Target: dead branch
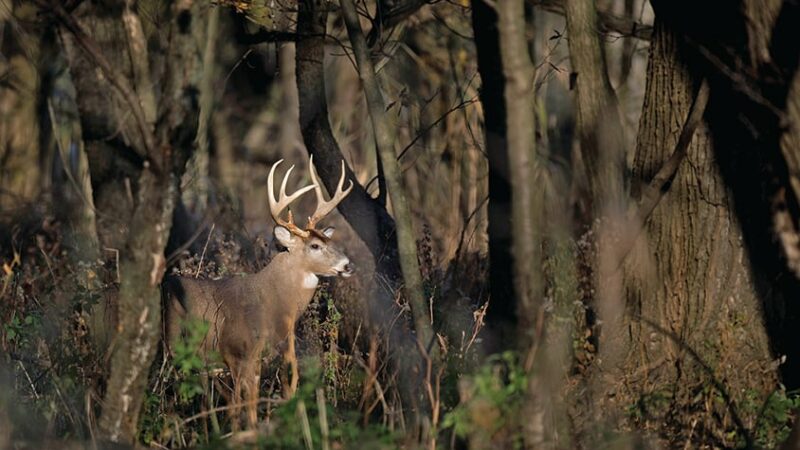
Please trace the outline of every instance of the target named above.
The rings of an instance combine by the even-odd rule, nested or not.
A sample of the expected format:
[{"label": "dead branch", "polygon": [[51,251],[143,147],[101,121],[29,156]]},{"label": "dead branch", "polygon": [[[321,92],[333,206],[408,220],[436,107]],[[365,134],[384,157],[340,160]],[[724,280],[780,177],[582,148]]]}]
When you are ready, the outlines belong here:
[{"label": "dead branch", "polygon": [[704,79],[699,87],[672,154],[668,160],[664,163],[648,185],[644,187],[638,204],[630,206],[627,216],[628,223],[633,223],[633,232],[626,237],[620,245],[616,263],[610,266],[618,270],[622,263],[633,247],[647,220],[668,189],[671,182],[674,178],[681,163],[686,157],[689,145],[696,129],[702,120],[709,97],[709,89],[708,82]]}]

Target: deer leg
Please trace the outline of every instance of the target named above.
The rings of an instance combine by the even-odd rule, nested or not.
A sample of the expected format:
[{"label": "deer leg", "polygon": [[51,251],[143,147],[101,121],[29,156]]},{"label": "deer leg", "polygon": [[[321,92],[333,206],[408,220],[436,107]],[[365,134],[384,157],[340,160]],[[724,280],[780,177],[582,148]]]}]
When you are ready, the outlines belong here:
[{"label": "deer leg", "polygon": [[256,428],[258,419],[257,416],[257,403],[259,395],[260,367],[257,360],[253,363],[247,364],[242,373],[242,383],[246,405],[248,428],[252,429]]},{"label": "deer leg", "polygon": [[231,373],[233,387],[233,394],[228,405],[231,407],[231,426],[233,431],[238,431],[240,427],[240,413],[242,394],[242,385],[244,374],[242,365],[239,361],[233,362],[227,364]]},{"label": "deer leg", "polygon": [[285,389],[285,396],[288,398],[292,397],[296,391],[299,380],[299,376],[298,365],[295,348],[295,337],[294,330],[291,330],[288,337],[288,344],[287,349],[284,355],[285,362],[289,365],[291,373],[288,388]]},{"label": "deer leg", "polygon": [[171,357],[173,349],[180,338],[181,332],[181,321],[185,316],[186,312],[180,305],[177,299],[170,295],[165,306],[165,320],[163,321],[164,333],[164,341],[167,352]]}]

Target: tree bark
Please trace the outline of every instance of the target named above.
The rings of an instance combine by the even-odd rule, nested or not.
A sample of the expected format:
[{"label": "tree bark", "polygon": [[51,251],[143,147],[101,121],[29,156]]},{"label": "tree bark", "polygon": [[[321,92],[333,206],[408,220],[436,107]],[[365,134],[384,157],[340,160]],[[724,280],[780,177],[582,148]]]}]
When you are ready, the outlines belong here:
[{"label": "tree bark", "polygon": [[[589,192],[584,194],[589,200],[588,215],[580,225],[594,232],[588,239],[597,251],[587,253],[583,262],[592,273],[590,306],[597,317],[597,357],[594,362],[595,372],[588,377],[588,388],[592,395],[602,398],[611,378],[606,378],[621,364],[626,345],[623,315],[625,306],[622,294],[622,278],[616,270],[619,237],[628,233],[626,219],[627,201],[624,190],[624,162],[625,148],[621,114],[615,93],[611,87],[597,25],[598,21],[594,0],[564,0],[570,57],[572,69],[571,77],[575,82],[576,124],[580,152],[585,170]],[[605,413],[601,407],[592,412],[598,420]]]},{"label": "tree bark", "polygon": [[[116,443],[132,443],[136,440],[138,417],[145,391],[149,368],[155,355],[160,334],[160,281],[166,268],[164,252],[173,221],[172,217],[178,197],[178,182],[194,145],[198,119],[197,102],[194,96],[200,65],[192,27],[204,27],[200,4],[177,4],[163,10],[163,21],[170,29],[165,33],[139,21],[137,3],[130,0],[123,5],[98,5],[83,3],[72,15],[55,3],[47,5],[68,34],[64,34],[77,93],[84,139],[94,147],[98,174],[116,171],[110,167],[125,161],[127,177],[123,190],[116,188],[109,191],[108,204],[122,203],[124,213],[112,219],[121,223],[116,235],[120,253],[120,282],[117,331],[111,350],[111,365],[99,425],[101,438]],[[153,72],[158,74],[157,84],[149,81]],[[129,108],[135,112],[133,122],[126,112]],[[85,22],[92,23],[91,33],[86,32]],[[95,150],[115,151],[107,154]]]},{"label": "tree bark", "polygon": [[498,25],[500,32],[500,45],[505,91],[504,95],[507,115],[506,143],[510,170],[512,209],[511,213],[512,233],[513,274],[517,303],[518,328],[520,338],[519,347],[524,349],[532,345],[536,331],[536,318],[542,305],[544,294],[544,286],[542,272],[542,228],[540,219],[544,210],[541,181],[542,175],[542,165],[536,155],[534,135],[533,94],[533,67],[529,56],[525,35],[524,2],[517,0],[501,0],[498,4]]},{"label": "tree bark", "polygon": [[157,350],[161,327],[160,284],[165,268],[164,251],[171,226],[171,219],[178,190],[176,177],[164,179],[145,169],[139,179],[137,206],[134,211],[130,235],[120,263],[121,280],[119,298],[118,329],[111,354],[111,368],[101,416],[98,425],[102,437],[112,442],[135,443],[139,415],[148,378],[149,369]]},{"label": "tree bark", "polygon": [[4,28],[3,57],[0,63],[0,71],[3,75],[3,84],[0,88],[0,180],[2,180],[2,192],[0,192],[0,208],[6,211],[22,207],[48,188],[49,177],[45,176],[51,167],[52,154],[42,151],[40,141],[31,138],[40,133],[37,106],[38,94],[40,90],[40,78],[37,73],[37,59],[41,57],[40,48],[42,44],[35,39],[26,38],[20,39],[20,33],[27,38],[25,31],[15,31],[24,24],[36,23],[35,15],[37,11],[27,5],[9,0],[0,0],[0,26]]},{"label": "tree bark", "polygon": [[[706,126],[700,126],[689,146],[685,163],[679,169],[668,191],[650,217],[646,233],[627,263],[625,289],[628,308],[624,334],[630,336],[621,366],[606,368],[613,377],[625,374],[626,386],[633,391],[633,400],[624,395],[612,401],[636,403],[643,425],[680,433],[694,428],[693,439],[729,446],[752,443],[748,434],[758,414],[757,410],[743,408],[747,395],[755,396],[757,405],[776,385],[776,377],[754,277],[750,269],[752,262],[743,242],[742,228],[735,214],[731,198],[714,157],[714,144]],[[644,108],[640,126],[633,175],[636,181],[647,182],[669,158],[689,110],[699,80],[690,74],[683,59],[688,47],[670,29],[657,22],[650,54]],[[715,413],[671,414],[676,411],[705,411],[710,407]],[[608,384],[607,394],[616,388]]]}]

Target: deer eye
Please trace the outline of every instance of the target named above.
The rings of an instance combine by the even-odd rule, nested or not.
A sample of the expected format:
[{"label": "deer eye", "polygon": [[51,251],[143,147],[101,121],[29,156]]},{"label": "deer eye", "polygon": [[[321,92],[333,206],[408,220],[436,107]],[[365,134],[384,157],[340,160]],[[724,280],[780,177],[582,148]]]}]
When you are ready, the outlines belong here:
[{"label": "deer eye", "polygon": [[320,245],[316,243],[312,243],[314,244],[311,244],[311,248],[314,250],[318,250],[320,249]]}]

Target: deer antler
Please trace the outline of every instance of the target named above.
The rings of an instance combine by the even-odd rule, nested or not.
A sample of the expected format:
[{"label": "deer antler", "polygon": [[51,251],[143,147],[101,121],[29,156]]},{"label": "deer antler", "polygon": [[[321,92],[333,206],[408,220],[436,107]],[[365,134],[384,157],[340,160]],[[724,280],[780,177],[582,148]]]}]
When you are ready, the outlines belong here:
[{"label": "deer antler", "polygon": [[309,229],[315,229],[317,222],[323,218],[333,210],[351,191],[354,185],[353,181],[349,179],[350,185],[346,190],[342,190],[345,180],[346,173],[344,160],[342,160],[341,166],[342,172],[335,192],[330,201],[325,201],[322,192],[322,187],[318,180],[315,167],[313,163],[313,156],[311,156],[309,163],[309,170],[312,182],[316,193],[317,201],[317,207],[315,211],[309,219],[306,228]]},{"label": "deer antler", "polygon": [[307,237],[310,233],[297,227],[294,223],[291,211],[289,211],[288,220],[284,220],[280,217],[283,210],[287,208],[290,204],[306,192],[316,188],[316,183],[299,189],[289,196],[286,195],[286,187],[288,179],[295,165],[292,165],[287,171],[282,181],[280,191],[280,197],[276,200],[274,193],[274,172],[277,166],[283,162],[283,158],[274,164],[271,168],[268,177],[268,197],[271,214],[276,224],[283,226],[288,229],[293,233],[299,236]]}]

